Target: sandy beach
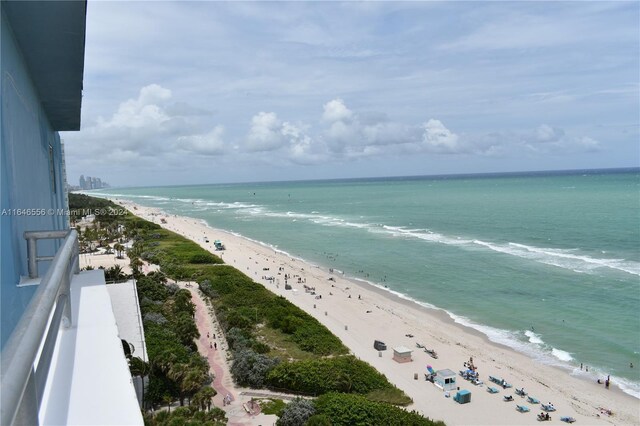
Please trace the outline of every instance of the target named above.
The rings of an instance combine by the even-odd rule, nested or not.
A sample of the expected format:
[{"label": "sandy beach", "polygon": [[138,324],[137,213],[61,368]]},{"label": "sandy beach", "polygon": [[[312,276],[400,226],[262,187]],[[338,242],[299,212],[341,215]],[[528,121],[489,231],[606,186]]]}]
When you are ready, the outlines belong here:
[{"label": "sandy beach", "polygon": [[[491,342],[481,333],[457,324],[443,311],[423,307],[378,288],[358,282],[291,257],[259,243],[206,225],[198,219],[168,215],[159,210],[145,207],[126,201],[113,199],[133,213],[195,241],[273,292],[282,296],[313,316],[339,337],[355,356],[371,364],[413,399],[414,403],[408,407],[434,419],[443,420],[449,425],[518,425],[537,424],[536,415],[542,411],[540,404],[533,404],[515,394],[515,389],[523,388],[530,395],[545,403],[551,402],[557,409],[550,414],[552,423],[561,423],[560,418],[566,416],[574,417],[578,424],[640,425],[640,401],[622,392],[612,383],[610,389],[554,367],[541,364],[514,350]],[[457,386],[472,393],[470,404],[459,404],[446,396],[445,392],[424,379],[427,364],[435,370],[450,369],[456,373]],[[475,385],[463,379],[458,373],[471,357],[484,385]],[[393,348],[403,346],[412,350],[412,362],[400,363],[393,360]],[[489,376],[503,378],[514,387],[505,389],[489,381]],[[389,349],[380,353],[372,347],[375,339],[384,341]],[[217,239],[224,240],[226,251],[215,251],[212,242]],[[417,347],[417,343],[437,351],[437,360]],[[518,412],[515,405],[526,405],[531,411],[527,413]],[[488,385],[500,389],[496,394],[487,393]],[[285,274],[291,277],[287,281],[293,288],[285,291]],[[315,288],[315,295],[305,291],[305,286]],[[514,401],[503,401],[504,395],[513,395]]]}]

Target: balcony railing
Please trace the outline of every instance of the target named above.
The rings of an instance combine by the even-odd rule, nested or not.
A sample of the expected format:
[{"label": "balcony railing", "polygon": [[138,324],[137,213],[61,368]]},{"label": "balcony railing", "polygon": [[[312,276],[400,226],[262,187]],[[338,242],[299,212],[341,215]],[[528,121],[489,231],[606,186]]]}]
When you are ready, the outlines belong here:
[{"label": "balcony railing", "polygon": [[[67,327],[72,326],[72,316],[70,298],[70,285],[73,274],[79,273],[78,233],[74,229],[67,231],[41,231],[24,233],[28,243],[30,277],[37,277],[37,260],[53,260],[2,352],[1,369],[1,387],[0,424],[5,425],[23,424],[32,425],[39,425],[38,414],[60,325]],[[53,258],[37,256],[37,240],[64,238],[64,242]]]}]

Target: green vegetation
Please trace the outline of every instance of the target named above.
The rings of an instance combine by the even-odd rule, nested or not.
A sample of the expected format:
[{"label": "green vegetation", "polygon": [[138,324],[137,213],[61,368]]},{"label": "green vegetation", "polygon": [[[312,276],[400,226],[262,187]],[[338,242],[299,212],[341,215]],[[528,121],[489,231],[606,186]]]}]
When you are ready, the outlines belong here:
[{"label": "green vegetation", "polygon": [[163,411],[159,412],[154,415],[148,414],[144,415],[144,424],[147,426],[175,426],[179,425],[198,426],[222,426],[227,424],[225,412],[221,409],[216,407],[209,411],[202,411],[198,410],[194,407],[180,407],[170,411]]},{"label": "green vegetation", "polygon": [[120,222],[119,217],[119,213],[123,211],[122,207],[115,204],[109,200],[87,196],[82,194],[69,193],[69,213],[72,223],[90,214],[94,215],[97,222],[101,223],[103,227],[108,227],[111,223]]},{"label": "green vegetation", "polygon": [[274,294],[233,267],[221,264],[222,260],[212,255],[198,245],[170,231],[163,229],[141,229],[136,235],[134,250],[142,259],[159,264],[163,272],[175,279],[188,279],[196,280],[202,293],[207,296],[215,309],[218,320],[224,331],[234,360],[231,371],[237,384],[256,388],[267,387],[282,391],[315,396],[334,391],[371,395],[374,400],[407,406],[411,401],[403,392],[391,385],[383,375],[366,363],[348,355],[348,350],[337,337],[315,319],[282,297]]},{"label": "green vegetation", "polygon": [[266,400],[262,400],[259,402],[262,413],[267,414],[271,414],[276,415],[280,417],[283,409],[288,405],[282,400],[278,399],[268,399]]},{"label": "green vegetation", "polygon": [[[123,242],[129,239],[135,243],[127,252],[135,275],[138,279],[138,290],[150,362],[150,381],[146,399],[153,407],[179,400],[182,406],[186,400],[190,406],[146,418],[145,423],[152,425],[187,424],[218,424],[224,420],[210,411],[213,388],[206,386],[213,379],[207,375],[206,360],[199,356],[193,343],[199,333],[193,321],[193,305],[188,292],[166,282],[167,276],[177,280],[186,279],[197,281],[202,292],[212,303],[233,357],[232,373],[237,383],[256,388],[265,387],[292,393],[320,396],[317,400],[297,400],[283,407],[283,401],[275,401],[262,407],[281,416],[278,424],[340,425],[345,424],[377,424],[440,425],[391,405],[407,405],[412,401],[374,368],[350,355],[341,341],[315,319],[283,298],[272,293],[197,244],[159,226],[131,215],[123,215],[109,226],[123,230],[123,236],[113,248],[117,252],[124,251]],[[162,271],[145,276],[140,273],[141,259],[160,265]]]},{"label": "green vegetation", "polygon": [[[339,339],[312,317],[282,297],[278,296],[256,283],[234,268],[227,266],[222,266],[207,270],[200,283],[200,288],[204,294],[210,297],[215,307],[218,318],[225,330],[236,328],[245,332],[245,337],[250,340],[259,341],[256,331],[257,327],[280,331],[287,336],[287,340],[295,345],[297,349],[317,356],[342,355],[348,352],[347,348],[341,343]],[[269,342],[264,343],[270,346]]]},{"label": "green vegetation", "polygon": [[351,356],[344,356],[335,358],[300,361],[280,364],[270,371],[267,377],[268,383],[277,388],[292,389],[306,394],[321,395],[330,392],[356,393],[366,395],[370,392],[384,390],[390,398],[403,405],[407,405],[412,402],[404,393],[389,383],[385,377],[366,363]]},{"label": "green vegetation", "polygon": [[384,403],[371,401],[364,397],[359,395],[339,393],[328,393],[314,400],[315,416],[319,415],[329,419],[332,426],[366,426],[370,425],[409,426],[444,426],[443,422],[431,420],[420,415],[414,411],[410,412]]},{"label": "green vegetation", "polygon": [[280,417],[277,423],[278,426],[295,426],[304,425],[307,421],[315,413],[314,402],[304,399],[299,398],[292,401],[284,408]]},{"label": "green vegetation", "polygon": [[152,273],[138,278],[137,286],[143,320],[147,350],[151,367],[146,401],[153,406],[178,399],[182,407],[186,398],[190,404],[194,397],[198,405],[206,407],[215,394],[211,394],[207,405],[206,400],[195,398],[198,393],[211,388],[207,386],[212,380],[208,373],[209,367],[206,359],[198,354],[194,341],[200,335],[193,319],[195,307],[191,300],[191,293],[174,285],[166,285],[166,279],[159,273]]}]

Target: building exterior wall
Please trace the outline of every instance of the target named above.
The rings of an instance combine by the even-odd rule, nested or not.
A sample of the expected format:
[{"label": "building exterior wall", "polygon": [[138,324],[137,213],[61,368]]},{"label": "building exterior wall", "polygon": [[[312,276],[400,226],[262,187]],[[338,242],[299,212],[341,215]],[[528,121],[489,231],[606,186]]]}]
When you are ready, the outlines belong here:
[{"label": "building exterior wall", "polygon": [[[21,276],[27,275],[27,249],[23,235],[25,231],[66,229],[66,217],[54,213],[64,208],[65,190],[62,169],[62,155],[59,135],[52,127],[44,111],[10,24],[3,9],[1,31],[1,76],[0,143],[1,147],[0,178],[0,195],[2,213],[0,217],[0,260],[1,264],[0,287],[0,343],[2,348],[35,291],[35,287],[17,287]],[[60,245],[59,241],[39,241],[38,254],[52,256]],[[47,262],[41,262],[40,269],[41,275],[46,270]]]}]

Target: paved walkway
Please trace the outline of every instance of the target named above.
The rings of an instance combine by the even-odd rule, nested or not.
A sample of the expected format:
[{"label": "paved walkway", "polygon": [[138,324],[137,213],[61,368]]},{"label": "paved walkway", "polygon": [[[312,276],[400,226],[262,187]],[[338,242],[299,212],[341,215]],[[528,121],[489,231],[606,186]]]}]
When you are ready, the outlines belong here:
[{"label": "paved walkway", "polygon": [[[210,307],[205,302],[197,289],[197,283],[185,282],[178,282],[179,286],[190,291],[192,295],[192,301],[196,307],[195,318],[196,324],[200,333],[200,337],[196,342],[199,352],[207,358],[210,367],[210,371],[215,377],[211,385],[217,394],[213,399],[214,406],[220,407],[227,413],[228,425],[234,426],[255,425],[270,425],[276,423],[276,416],[265,415],[260,413],[260,408],[258,404],[251,404],[252,397],[236,387],[230,375],[226,342],[222,337],[221,328],[210,311]],[[223,400],[228,394],[231,398],[231,404],[225,404]]]}]

